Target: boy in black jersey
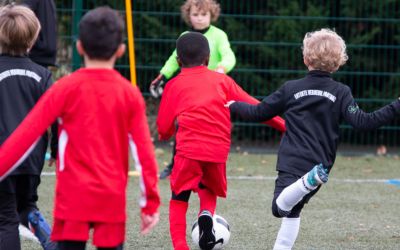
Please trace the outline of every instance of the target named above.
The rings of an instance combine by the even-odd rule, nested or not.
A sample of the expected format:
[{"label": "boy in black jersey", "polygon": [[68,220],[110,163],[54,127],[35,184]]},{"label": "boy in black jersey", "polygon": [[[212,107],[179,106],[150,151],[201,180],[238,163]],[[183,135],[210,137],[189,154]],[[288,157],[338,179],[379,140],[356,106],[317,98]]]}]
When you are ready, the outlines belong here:
[{"label": "boy in black jersey", "polygon": [[327,182],[329,173],[334,163],[339,139],[339,125],[343,120],[357,129],[368,130],[375,129],[390,122],[394,117],[400,113],[400,100],[395,101],[374,112],[366,113],[359,108],[352,95],[349,87],[332,79],[331,74],[336,71],[347,61],[346,46],[344,40],[332,30],[322,29],[317,31],[306,34],[303,43],[303,60],[309,71],[305,78],[288,81],[257,105],[231,101],[227,104],[232,112],[238,114],[247,121],[262,121],[284,113],[285,117],[287,130],[283,137],[279,148],[277,164],[278,178],[276,179],[272,210],[273,215],[283,219],[274,247],[275,250],[292,248],[297,237],[300,225],[300,213],[303,207],[318,190],[323,183]]},{"label": "boy in black jersey", "polygon": [[[37,37],[40,29],[40,24],[33,12],[27,7],[15,5],[7,5],[0,8],[0,145],[6,140],[28,113],[43,94],[52,84],[51,73],[46,69],[30,60],[27,56]],[[15,170],[6,178],[0,182],[0,249],[9,249],[16,250],[20,249],[20,243],[18,227],[20,223],[29,228],[34,232],[45,250],[56,249],[56,244],[50,241],[50,227],[38,209],[36,203],[38,199],[37,190],[40,180],[40,174],[43,167],[48,141],[47,133],[38,139],[37,145],[29,151],[29,156],[20,164],[19,168]],[[52,156],[51,163],[55,161],[57,144],[52,142]]]}]

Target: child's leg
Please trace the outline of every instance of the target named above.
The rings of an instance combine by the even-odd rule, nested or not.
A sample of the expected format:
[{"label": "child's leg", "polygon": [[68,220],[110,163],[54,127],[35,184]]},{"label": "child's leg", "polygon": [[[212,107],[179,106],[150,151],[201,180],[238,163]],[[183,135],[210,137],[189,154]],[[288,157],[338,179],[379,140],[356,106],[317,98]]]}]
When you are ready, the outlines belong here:
[{"label": "child's leg", "polygon": [[186,239],[186,215],[188,207],[188,203],[190,196],[191,191],[187,190],[182,192],[176,195],[172,192],[172,197],[170,201],[169,211],[170,233],[174,249],[177,250],[189,250]]},{"label": "child's leg", "polygon": [[282,221],[280,229],[277,236],[273,250],[288,250],[292,249],[298,234],[300,226],[300,218],[282,218]]},{"label": "child's leg", "polygon": [[200,210],[198,219],[199,231],[199,245],[201,249],[211,249],[214,247],[216,239],[213,230],[213,215],[215,212],[216,204],[217,200],[217,196],[200,183],[198,191],[198,194],[200,202]]},{"label": "child's leg", "polygon": [[165,179],[169,176],[171,175],[173,166],[174,164],[174,159],[176,152],[176,141],[174,141],[174,144],[172,153],[172,157],[171,161],[160,174],[160,179]]},{"label": "child's leg", "polygon": [[120,245],[116,247],[106,248],[102,247],[98,247],[97,250],[123,250],[123,244]]},{"label": "child's leg", "polygon": [[19,215],[20,220],[23,225],[31,230],[34,234],[39,240],[44,250],[53,250],[57,249],[57,245],[50,240],[51,229],[45,218],[43,216],[38,209],[36,203],[38,199],[37,190],[38,186],[40,183],[40,176],[32,175],[19,175],[18,177],[16,189],[17,191],[17,208]]},{"label": "child's leg", "polygon": [[86,246],[86,242],[84,241],[59,241],[58,244],[58,250],[85,250]]},{"label": "child's leg", "polygon": [[320,185],[327,182],[328,178],[328,174],[324,167],[320,164],[321,165],[317,165],[309,172],[292,184],[284,189],[280,194],[276,200],[277,205],[279,214],[283,217],[287,216],[295,205],[300,201],[308,194],[314,190]]},{"label": "child's leg", "polygon": [[201,184],[198,186],[200,186],[198,190],[198,194],[200,202],[200,207],[199,216],[201,212],[205,210],[209,211],[212,215],[214,215],[216,207],[217,201],[217,196]]},{"label": "child's leg", "polygon": [[20,242],[18,226],[19,226],[19,222],[18,215],[16,209],[16,203],[15,194],[9,193],[5,190],[10,177],[8,177],[0,183],[0,249],[13,249],[17,250],[21,249]]}]

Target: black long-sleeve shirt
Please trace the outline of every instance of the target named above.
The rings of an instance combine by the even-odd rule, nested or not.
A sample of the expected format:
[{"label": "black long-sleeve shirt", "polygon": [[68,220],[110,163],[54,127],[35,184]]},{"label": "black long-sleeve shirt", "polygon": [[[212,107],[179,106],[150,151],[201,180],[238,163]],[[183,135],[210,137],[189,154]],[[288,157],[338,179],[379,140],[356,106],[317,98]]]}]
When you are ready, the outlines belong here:
[{"label": "black long-sleeve shirt", "polygon": [[330,73],[315,70],[309,72],[304,78],[287,82],[275,92],[268,96],[259,105],[252,105],[241,102],[235,102],[230,107],[231,112],[236,113],[245,120],[257,122],[267,120],[279,114],[285,114],[286,132],[282,138],[278,153],[277,170],[296,174],[302,176],[315,165],[321,163],[331,168],[334,163],[339,139],[339,125],[343,120],[357,129],[366,130],[372,130],[390,122],[396,115],[400,114],[400,101],[398,100],[371,113],[366,113],[359,108],[352,95],[349,87],[333,80]]},{"label": "black long-sleeve shirt", "polygon": [[41,26],[41,29],[39,34],[37,40],[32,48],[29,53],[29,57],[35,62],[45,67],[50,66],[55,66],[56,59],[57,45],[57,27],[56,10],[56,6],[53,0],[23,0],[22,3],[27,6],[33,11],[40,22]]},{"label": "black long-sleeve shirt", "polygon": [[[13,57],[5,55],[0,55],[0,145],[4,142],[17,127],[47,89],[52,85],[51,72],[43,67],[33,62],[27,57]],[[28,174],[39,175],[43,167],[45,155],[48,143],[48,136],[46,132],[41,138],[25,160],[12,174]],[[51,144],[52,156],[55,157],[57,149],[57,136],[52,133],[52,142]],[[56,133],[56,127],[51,130]]]}]

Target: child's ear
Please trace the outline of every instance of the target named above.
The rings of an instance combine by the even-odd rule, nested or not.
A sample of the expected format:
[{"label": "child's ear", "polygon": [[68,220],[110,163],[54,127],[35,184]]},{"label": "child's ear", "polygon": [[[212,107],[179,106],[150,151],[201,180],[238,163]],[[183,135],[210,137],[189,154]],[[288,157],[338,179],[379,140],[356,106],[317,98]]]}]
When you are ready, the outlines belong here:
[{"label": "child's ear", "polygon": [[80,40],[77,40],[76,44],[76,48],[78,53],[80,56],[84,56],[85,52],[85,51],[82,44]]},{"label": "child's ear", "polygon": [[179,57],[177,55],[176,59],[178,63],[179,67],[181,67],[181,69],[183,65]]},{"label": "child's ear", "polygon": [[304,56],[303,59],[304,64],[308,67],[309,66],[309,62],[308,61]]},{"label": "child's ear", "polygon": [[207,66],[208,66],[209,62],[210,55],[209,57],[209,54],[205,60],[204,65]]},{"label": "child's ear", "polygon": [[126,50],[126,45],[124,44],[120,44],[115,54],[117,58],[119,58],[123,56]]}]

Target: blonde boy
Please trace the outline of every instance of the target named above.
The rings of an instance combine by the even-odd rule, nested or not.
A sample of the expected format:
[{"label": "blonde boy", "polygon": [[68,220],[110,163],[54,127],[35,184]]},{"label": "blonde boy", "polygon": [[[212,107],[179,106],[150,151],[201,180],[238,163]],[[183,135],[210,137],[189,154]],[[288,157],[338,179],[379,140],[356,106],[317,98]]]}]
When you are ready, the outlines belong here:
[{"label": "blonde boy", "polygon": [[[17,127],[39,99],[52,84],[51,73],[46,69],[31,61],[27,56],[38,36],[40,29],[40,24],[34,13],[27,7],[16,5],[7,5],[0,8],[0,145],[4,142]],[[28,157],[21,163],[19,168],[11,172],[9,176],[0,183],[0,249],[20,249],[20,244],[18,227],[19,223],[33,230],[45,250],[56,249],[56,244],[50,241],[50,227],[38,209],[37,204],[38,196],[37,191],[40,180],[40,174],[43,168],[45,155],[48,143],[48,134],[43,130],[42,136],[38,136],[37,144],[32,149]],[[52,148],[52,157],[54,162],[57,146],[53,139]]]},{"label": "blonde boy", "polygon": [[349,87],[333,79],[331,74],[338,70],[348,59],[345,42],[336,32],[328,29],[322,29],[317,31],[306,34],[303,41],[303,60],[309,71],[305,78],[288,81],[275,92],[268,96],[259,105],[252,105],[241,102],[231,102],[227,104],[233,113],[237,113],[244,119],[250,121],[263,121],[280,114],[285,114],[287,130],[282,139],[278,154],[277,166],[278,176],[276,181],[272,209],[273,216],[283,219],[274,247],[275,250],[292,248],[297,237],[300,226],[300,214],[304,206],[319,189],[322,184],[327,182],[329,173],[334,163],[339,139],[339,126],[343,119],[355,128],[366,130],[375,129],[390,122],[400,111],[400,101],[398,100],[374,112],[366,113],[359,108],[352,95]]}]

